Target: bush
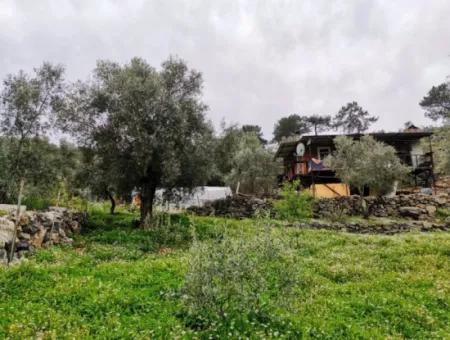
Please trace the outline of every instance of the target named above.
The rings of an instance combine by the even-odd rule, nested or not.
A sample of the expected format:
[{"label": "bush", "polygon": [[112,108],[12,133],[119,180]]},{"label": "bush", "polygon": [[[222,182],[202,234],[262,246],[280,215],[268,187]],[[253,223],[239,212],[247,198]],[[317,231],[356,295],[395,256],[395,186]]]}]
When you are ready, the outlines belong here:
[{"label": "bush", "polygon": [[38,197],[34,196],[27,196],[29,197],[25,197],[22,201],[22,204],[26,206],[28,210],[43,210],[47,209],[51,205],[51,201],[48,199]]},{"label": "bush", "polygon": [[217,337],[230,336],[232,332],[243,336],[250,331],[258,330],[267,335],[276,332],[285,332],[289,330],[284,320],[277,316],[275,309],[288,301],[290,292],[295,284],[296,277],[292,260],[282,243],[272,237],[269,229],[263,234],[254,236],[249,239],[225,236],[219,240],[199,242],[195,241],[190,252],[188,270],[183,288],[184,318],[187,325],[193,329],[207,333],[211,336]]},{"label": "bush", "polygon": [[305,191],[299,193],[297,189],[299,186],[299,181],[294,181],[292,182],[285,182],[283,185],[282,191],[281,193],[282,199],[275,201],[273,205],[275,212],[277,218],[289,220],[307,219],[312,217],[312,207],[313,199],[311,195]]},{"label": "bush", "polygon": [[152,219],[151,227],[146,230],[149,234],[149,240],[153,247],[158,249],[168,247],[172,248],[189,246],[192,241],[193,237],[192,223],[187,215],[181,214],[155,213]]}]

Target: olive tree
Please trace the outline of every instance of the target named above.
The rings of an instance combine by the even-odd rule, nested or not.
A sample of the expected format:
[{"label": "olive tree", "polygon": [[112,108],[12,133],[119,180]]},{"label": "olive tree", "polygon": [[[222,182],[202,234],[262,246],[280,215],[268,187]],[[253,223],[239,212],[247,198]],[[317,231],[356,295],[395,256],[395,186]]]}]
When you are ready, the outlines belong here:
[{"label": "olive tree", "polygon": [[365,186],[369,187],[371,193],[378,195],[388,194],[392,190],[395,182],[403,179],[409,173],[410,169],[402,163],[393,147],[377,141],[371,136],[365,135],[360,140],[356,140],[343,136],[335,137],[334,142],[336,149],[332,154],[325,159],[326,166],[330,167],[343,182],[358,189],[362,200],[363,191]]},{"label": "olive tree", "polygon": [[1,163],[8,176],[7,183],[4,183],[7,199],[15,196],[17,192],[18,182],[30,179],[34,180],[41,177],[39,166],[35,166],[31,159],[44,154],[40,154],[35,150],[40,150],[42,145],[39,141],[51,130],[56,108],[62,100],[64,93],[64,85],[63,78],[64,68],[59,65],[55,66],[44,62],[41,67],[34,69],[33,74],[29,75],[23,71],[7,76],[3,83],[0,99],[0,132],[3,137],[3,151],[7,152]]},{"label": "olive tree", "polygon": [[185,189],[204,184],[208,178],[210,159],[209,155],[212,130],[209,122],[205,120],[206,105],[201,101],[202,79],[201,73],[189,69],[183,60],[171,58],[164,62],[159,71],[140,58],[133,58],[130,63],[123,65],[107,61],[99,61],[94,72],[94,80],[92,84],[78,83],[72,90],[61,110],[62,124],[76,135],[80,141],[94,150],[100,162],[104,162],[104,169],[109,173],[108,178],[114,181],[113,186],[123,194],[137,188],[141,195],[141,225],[145,227],[147,218],[151,217],[156,188],[172,189],[176,187]]},{"label": "olive tree", "polygon": [[242,135],[237,151],[232,156],[232,166],[231,170],[226,177],[226,183],[235,188],[239,185],[239,190],[248,193],[258,193],[269,192],[275,187],[277,175],[279,171],[279,165],[274,160],[274,154],[263,146],[260,142],[256,134],[251,133]]}]

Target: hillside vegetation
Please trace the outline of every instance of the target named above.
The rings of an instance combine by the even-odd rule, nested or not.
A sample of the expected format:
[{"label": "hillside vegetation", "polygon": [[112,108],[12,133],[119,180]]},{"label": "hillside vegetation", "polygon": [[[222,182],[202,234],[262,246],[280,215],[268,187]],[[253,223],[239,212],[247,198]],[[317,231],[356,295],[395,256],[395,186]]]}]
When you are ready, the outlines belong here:
[{"label": "hillside vegetation", "polygon": [[[283,227],[281,222],[266,219],[238,220],[176,216],[169,217],[153,230],[135,229],[135,215],[122,211],[112,217],[97,209],[91,213],[90,224],[84,234],[77,237],[73,247],[57,247],[37,252],[26,261],[10,268],[0,268],[0,338],[22,339],[31,337],[48,338],[221,338],[225,337],[348,338],[447,338],[450,331],[450,233],[411,233],[392,236],[371,236]],[[206,290],[209,285],[220,289],[207,296],[202,294],[202,311],[194,298]],[[200,276],[211,278],[199,292],[197,285]],[[237,294],[240,298],[216,303],[227,294]],[[252,280],[257,280],[263,284],[252,288]],[[215,299],[213,306],[208,307],[207,298]],[[231,264],[237,272],[225,272]],[[260,259],[269,248],[271,256]]]}]

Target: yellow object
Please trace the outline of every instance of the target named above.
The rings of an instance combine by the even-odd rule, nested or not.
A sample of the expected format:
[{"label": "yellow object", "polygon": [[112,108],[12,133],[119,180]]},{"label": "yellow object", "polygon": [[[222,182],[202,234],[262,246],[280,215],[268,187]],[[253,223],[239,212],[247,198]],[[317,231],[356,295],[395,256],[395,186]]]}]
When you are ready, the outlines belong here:
[{"label": "yellow object", "polygon": [[309,189],[311,194],[316,198],[332,198],[342,196],[350,196],[350,190],[348,184],[338,183],[329,183],[327,184],[319,184],[311,185]]}]

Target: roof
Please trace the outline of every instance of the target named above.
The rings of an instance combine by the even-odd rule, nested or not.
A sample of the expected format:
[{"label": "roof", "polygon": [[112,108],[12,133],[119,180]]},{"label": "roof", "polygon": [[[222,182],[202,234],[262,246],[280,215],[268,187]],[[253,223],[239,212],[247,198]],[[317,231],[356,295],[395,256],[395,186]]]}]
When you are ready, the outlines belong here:
[{"label": "roof", "polygon": [[407,132],[379,132],[364,134],[349,134],[341,135],[337,134],[323,135],[302,135],[299,139],[280,143],[277,151],[274,158],[284,158],[294,152],[297,144],[301,142],[306,143],[310,140],[312,144],[328,143],[333,144],[333,139],[339,136],[345,136],[350,137],[354,139],[358,139],[365,135],[369,135],[380,141],[413,141],[421,139],[421,138],[430,136],[434,133],[423,131],[411,131]]}]

